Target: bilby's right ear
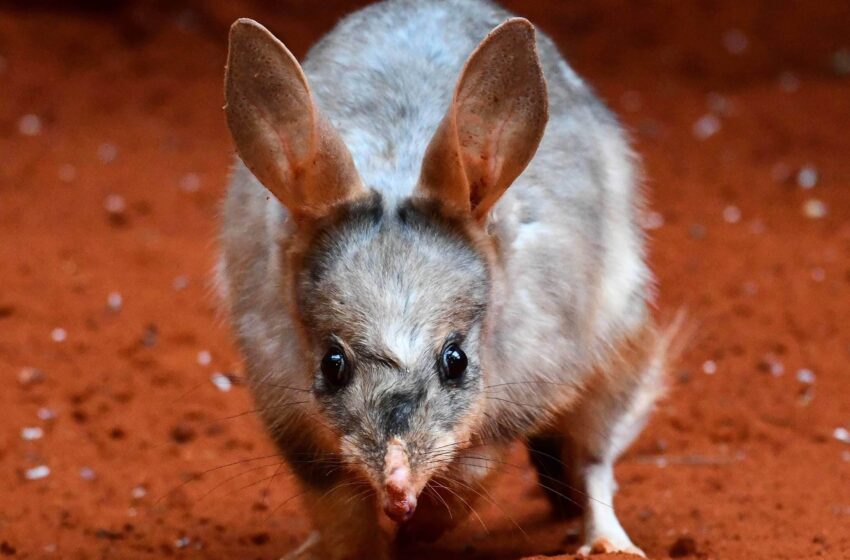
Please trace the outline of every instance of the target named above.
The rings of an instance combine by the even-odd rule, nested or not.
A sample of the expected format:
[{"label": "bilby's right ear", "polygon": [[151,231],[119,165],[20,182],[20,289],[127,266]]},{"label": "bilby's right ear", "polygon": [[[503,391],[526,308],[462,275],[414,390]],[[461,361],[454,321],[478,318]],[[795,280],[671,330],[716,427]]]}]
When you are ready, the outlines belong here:
[{"label": "bilby's right ear", "polygon": [[251,19],[239,19],[231,26],[225,82],[226,119],[240,157],[260,182],[280,200],[297,218],[320,216],[332,206],[364,192],[350,153],[337,132],[316,106],[304,74],[296,59],[280,41],[261,25]]}]

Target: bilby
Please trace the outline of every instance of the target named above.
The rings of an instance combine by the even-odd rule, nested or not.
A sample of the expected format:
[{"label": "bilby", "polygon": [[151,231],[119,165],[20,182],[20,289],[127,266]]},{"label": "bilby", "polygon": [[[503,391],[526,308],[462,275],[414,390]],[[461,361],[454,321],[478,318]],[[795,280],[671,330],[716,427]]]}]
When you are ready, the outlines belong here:
[{"label": "bilby", "polygon": [[612,464],[641,429],[662,387],[667,338],[656,330],[648,307],[653,286],[637,216],[641,205],[635,160],[618,122],[560,56],[553,42],[529,23],[484,0],[388,0],[347,16],[310,51],[302,67],[280,41],[257,22],[239,19],[231,29],[225,83],[226,119],[239,155],[225,201],[220,276],[260,417],[305,490],[304,501],[318,535],[293,554],[318,558],[386,558],[393,549],[379,516],[396,521],[403,538],[435,539],[463,518],[504,460],[511,441],[525,440],[548,497],[559,512],[584,516],[582,554],[617,551],[642,554],[625,533],[611,506],[615,489]]}]

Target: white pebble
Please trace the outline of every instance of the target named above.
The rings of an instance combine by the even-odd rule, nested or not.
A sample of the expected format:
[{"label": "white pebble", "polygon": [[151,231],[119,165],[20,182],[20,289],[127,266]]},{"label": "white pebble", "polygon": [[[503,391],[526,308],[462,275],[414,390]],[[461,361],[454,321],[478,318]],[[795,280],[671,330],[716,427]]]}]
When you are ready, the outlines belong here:
[{"label": "white pebble", "polygon": [[175,547],[179,548],[183,548],[187,547],[191,543],[191,539],[187,536],[183,536],[175,540]]},{"label": "white pebble", "polygon": [[206,350],[203,350],[197,353],[197,363],[202,366],[206,366],[210,364],[212,360],[212,357],[210,352]]},{"label": "white pebble", "polygon": [[775,377],[779,377],[783,375],[785,370],[782,362],[775,358],[771,357],[766,359],[769,364],[770,374]]},{"label": "white pebble", "polygon": [[32,367],[25,367],[20,370],[18,374],[18,381],[23,385],[29,385],[39,383],[43,381],[45,377],[44,373],[41,369]]},{"label": "white pebble", "polygon": [[739,29],[730,29],[723,34],[722,41],[724,47],[730,54],[739,55],[747,50],[749,42],[745,34]]},{"label": "white pebble", "polygon": [[824,281],[826,277],[826,273],[824,269],[819,267],[816,267],[811,270],[811,276],[812,280],[816,282],[820,282]]},{"label": "white pebble", "polygon": [[98,157],[102,163],[110,163],[114,161],[117,157],[118,153],[118,148],[114,144],[108,143],[103,143],[98,147],[97,154]]},{"label": "white pebble", "polygon": [[817,184],[818,180],[818,173],[816,168],[811,165],[805,165],[798,171],[797,178],[797,183],[801,188],[808,189],[814,188]]},{"label": "white pebble", "polygon": [[107,297],[107,305],[110,310],[115,312],[119,311],[122,307],[123,303],[123,299],[122,295],[118,292],[110,292]]},{"label": "white pebble", "polygon": [[196,173],[188,173],[182,177],[179,183],[180,188],[184,191],[190,193],[198,191],[200,189],[201,183],[200,176]]},{"label": "white pebble", "polygon": [[35,426],[37,427],[26,427],[22,428],[21,433],[21,438],[27,441],[31,441],[40,439],[43,437],[44,433],[42,428]]},{"label": "white pebble", "polygon": [[40,117],[34,114],[27,114],[22,116],[18,122],[18,129],[20,133],[26,136],[36,136],[40,134],[42,130],[42,123]]},{"label": "white pebble", "polygon": [[702,365],[702,369],[705,374],[712,375],[716,373],[717,369],[717,365],[715,361],[711,360],[706,360]]},{"label": "white pebble", "polygon": [[94,470],[89,467],[85,466],[80,469],[79,474],[81,478],[88,481],[92,481],[96,478],[96,474]]},{"label": "white pebble", "polygon": [[45,465],[40,465],[26,470],[25,474],[25,478],[29,480],[38,480],[46,478],[50,473],[50,468]]},{"label": "white pebble", "polygon": [[814,372],[810,369],[806,368],[800,368],[796,374],[796,378],[799,382],[807,384],[813,384],[815,381],[815,376]]},{"label": "white pebble", "polygon": [[792,93],[799,90],[801,82],[798,76],[791,72],[783,72],[779,77],[779,86],[785,93]]},{"label": "white pebble", "polygon": [[827,213],[827,208],[825,203],[819,199],[811,198],[806,201],[803,206],[803,211],[805,216],[811,219],[817,219],[825,217]]},{"label": "white pebble", "polygon": [[850,431],[849,431],[843,427],[837,427],[833,432],[833,437],[837,440],[846,443],[850,444]]},{"label": "white pebble", "polygon": [[58,169],[57,175],[60,180],[67,183],[72,181],[76,178],[77,174],[77,170],[73,165],[69,164],[62,164]]},{"label": "white pebble", "polygon": [[694,124],[692,128],[692,131],[695,137],[701,140],[705,140],[719,132],[721,125],[720,120],[715,115],[707,114],[698,119]]},{"label": "white pebble", "polygon": [[178,276],[173,280],[172,284],[172,288],[176,291],[181,291],[188,287],[189,281],[187,276]]},{"label": "white pebble", "polygon": [[55,342],[61,342],[65,341],[67,337],[67,333],[65,329],[56,327],[51,332],[51,339]]},{"label": "white pebble", "polygon": [[224,392],[228,392],[232,387],[232,383],[230,379],[225,375],[219,372],[217,372],[212,374],[210,378],[212,382],[220,391]]},{"label": "white pebble", "polygon": [[665,224],[664,216],[660,213],[656,211],[652,211],[642,215],[642,225],[644,229],[651,230],[656,230],[661,228]]},{"label": "white pebble", "polygon": [[104,207],[107,212],[111,214],[120,214],[124,212],[126,208],[126,203],[124,199],[121,195],[115,194],[110,194],[105,198],[104,203]]},{"label": "white pebble", "polygon": [[56,418],[56,413],[50,409],[45,407],[40,407],[37,412],[37,417],[42,420],[47,421],[52,420]]},{"label": "white pebble", "polygon": [[741,218],[741,212],[738,207],[733,205],[729,205],[724,208],[723,213],[723,219],[728,223],[734,224],[739,222]]},{"label": "white pebble", "polygon": [[131,496],[135,499],[141,499],[147,495],[147,491],[145,487],[141,485],[138,485],[131,490]]}]

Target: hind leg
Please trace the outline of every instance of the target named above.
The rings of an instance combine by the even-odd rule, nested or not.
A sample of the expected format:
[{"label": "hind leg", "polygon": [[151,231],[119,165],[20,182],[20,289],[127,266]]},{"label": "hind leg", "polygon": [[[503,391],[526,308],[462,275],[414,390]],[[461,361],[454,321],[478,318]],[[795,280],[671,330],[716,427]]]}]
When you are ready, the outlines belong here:
[{"label": "hind leg", "polygon": [[628,346],[623,358],[612,365],[613,369],[595,373],[578,405],[565,417],[564,426],[567,436],[574,446],[574,456],[570,458],[574,476],[581,480],[584,493],[583,544],[578,553],[584,555],[598,553],[623,552],[644,556],[643,552],[633,544],[617,518],[613,502],[617,487],[614,477],[613,466],[618,457],[632,442],[642,429],[657,397],[663,389],[663,354],[652,333],[648,332]]}]

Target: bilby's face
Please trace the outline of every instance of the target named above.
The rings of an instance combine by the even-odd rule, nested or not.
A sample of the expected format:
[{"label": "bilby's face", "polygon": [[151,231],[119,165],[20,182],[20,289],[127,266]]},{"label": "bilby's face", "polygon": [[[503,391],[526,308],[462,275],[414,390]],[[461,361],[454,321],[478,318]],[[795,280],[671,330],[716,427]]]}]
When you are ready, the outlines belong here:
[{"label": "bilby's face", "polygon": [[296,298],[300,316],[309,341],[314,376],[312,389],[322,414],[340,436],[340,451],[349,465],[363,473],[374,484],[389,518],[400,522],[408,520],[415,510],[417,496],[434,473],[447,464],[467,443],[481,407],[483,381],[480,364],[480,343],[490,284],[487,262],[464,223],[443,215],[434,205],[411,201],[389,210],[375,194],[347,207],[316,227],[296,280]]}]

